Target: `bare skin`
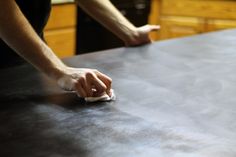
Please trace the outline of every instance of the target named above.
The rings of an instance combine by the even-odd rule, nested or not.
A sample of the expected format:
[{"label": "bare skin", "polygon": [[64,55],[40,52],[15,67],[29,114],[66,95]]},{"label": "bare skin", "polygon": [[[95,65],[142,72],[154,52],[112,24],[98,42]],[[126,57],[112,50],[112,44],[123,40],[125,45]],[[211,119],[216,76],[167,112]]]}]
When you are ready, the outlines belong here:
[{"label": "bare skin", "polygon": [[[109,96],[112,82],[111,78],[95,69],[75,68],[69,67],[63,63],[45,43],[41,40],[23,14],[14,0],[0,0],[0,38],[26,60],[38,69],[56,81],[60,87],[66,90],[72,90],[77,92],[82,97],[87,97],[100,96],[106,92]],[[78,4],[86,11],[111,31],[124,41],[127,46],[134,46],[148,43],[152,40],[148,37],[148,32],[159,29],[159,27],[147,25],[138,28],[134,26],[125,18],[120,13],[110,2],[109,0],[78,0]]]},{"label": "bare skin", "polygon": [[160,27],[156,25],[147,25],[140,27],[136,27],[125,18],[114,6],[109,0],[77,0],[78,5],[82,8],[95,19],[98,21],[118,37],[125,42],[126,46],[135,46],[150,43],[151,39],[149,37],[149,32],[153,31],[157,31]]}]

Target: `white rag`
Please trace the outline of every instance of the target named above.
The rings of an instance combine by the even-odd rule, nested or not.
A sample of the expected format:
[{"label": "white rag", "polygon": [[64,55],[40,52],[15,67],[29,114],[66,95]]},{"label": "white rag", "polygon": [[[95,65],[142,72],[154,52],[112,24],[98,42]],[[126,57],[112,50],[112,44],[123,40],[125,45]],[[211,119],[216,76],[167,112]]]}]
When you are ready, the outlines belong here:
[{"label": "white rag", "polygon": [[116,96],[113,89],[111,89],[111,96],[110,96],[105,93],[104,95],[97,97],[86,97],[84,98],[86,102],[90,102],[105,101],[111,101],[116,99]]},{"label": "white rag", "polygon": [[110,96],[105,93],[104,95],[97,97],[85,97],[85,101],[87,102],[91,102],[106,101],[112,101],[116,99],[116,96],[113,89],[111,89],[111,96]]}]

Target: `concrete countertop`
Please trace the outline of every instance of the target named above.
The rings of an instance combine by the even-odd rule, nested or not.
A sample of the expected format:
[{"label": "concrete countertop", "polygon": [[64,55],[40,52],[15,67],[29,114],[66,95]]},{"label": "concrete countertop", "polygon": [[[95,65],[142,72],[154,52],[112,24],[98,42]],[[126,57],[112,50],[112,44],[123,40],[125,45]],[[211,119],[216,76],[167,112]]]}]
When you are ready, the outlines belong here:
[{"label": "concrete countertop", "polygon": [[72,57],[65,60],[68,65],[75,67],[95,68],[105,73],[113,79],[113,87],[117,96],[117,100],[112,102],[86,103],[74,93],[61,91],[55,83],[28,65],[2,70],[0,72],[0,157],[7,157],[139,157],[236,157],[236,96],[236,29],[184,38],[164,41],[138,47],[114,49]]}]

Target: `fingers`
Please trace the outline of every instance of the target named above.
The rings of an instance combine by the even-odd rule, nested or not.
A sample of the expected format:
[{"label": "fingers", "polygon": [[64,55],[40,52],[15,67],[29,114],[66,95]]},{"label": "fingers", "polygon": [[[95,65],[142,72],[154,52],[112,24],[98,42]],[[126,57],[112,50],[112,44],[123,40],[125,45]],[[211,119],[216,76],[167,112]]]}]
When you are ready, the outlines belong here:
[{"label": "fingers", "polygon": [[78,96],[85,98],[83,97],[87,97],[87,94],[85,89],[84,89],[82,84],[78,81],[75,85],[75,91],[80,95]]},{"label": "fingers", "polygon": [[84,91],[84,95],[83,96],[81,95],[83,97],[91,97],[92,95],[92,87],[88,81],[87,77],[83,77],[83,76],[79,78],[78,83],[81,88],[82,94]]},{"label": "fingers", "polygon": [[111,82],[112,82],[111,78],[110,78],[104,74],[96,70],[95,70],[91,72],[85,72],[84,76],[81,76],[78,80],[75,86],[75,90],[80,96],[84,98],[87,97],[101,96],[102,95],[105,93],[106,93],[110,96],[111,95],[110,91],[111,87]]},{"label": "fingers", "polygon": [[97,70],[97,75],[100,80],[106,85],[106,92],[110,97],[111,95],[110,89],[111,90],[112,79],[104,74],[98,71]]},{"label": "fingers", "polygon": [[156,31],[160,29],[160,25],[149,25],[150,29],[150,31]]},{"label": "fingers", "polygon": [[145,25],[139,28],[142,30],[142,31],[147,33],[152,31],[156,31],[160,29],[160,26],[158,25]]},{"label": "fingers", "polygon": [[103,81],[99,79],[95,73],[90,72],[86,74],[86,76],[88,84],[90,84],[90,85],[92,88],[93,96],[100,96],[104,94],[107,88]]},{"label": "fingers", "polygon": [[57,80],[58,85],[64,90],[75,91],[77,92],[79,96],[84,98],[87,97],[91,97],[100,96],[106,93],[110,96],[111,94],[110,89],[111,91],[111,85],[112,81],[111,78],[100,72],[95,69],[91,69],[75,68],[67,67],[69,68],[66,68],[64,72],[65,72],[63,76]]}]

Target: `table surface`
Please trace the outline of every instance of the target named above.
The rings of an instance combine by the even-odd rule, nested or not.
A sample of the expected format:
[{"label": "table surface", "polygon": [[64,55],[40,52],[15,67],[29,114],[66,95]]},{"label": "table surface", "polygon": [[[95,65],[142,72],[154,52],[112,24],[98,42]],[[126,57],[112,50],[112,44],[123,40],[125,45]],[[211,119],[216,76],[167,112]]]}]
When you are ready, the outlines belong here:
[{"label": "table surface", "polygon": [[230,30],[174,40],[158,42],[137,48],[122,48],[82,55],[64,60],[69,64],[76,67],[96,68],[113,78],[113,87],[117,96],[117,100],[113,102],[87,103],[72,93],[65,92],[59,89],[54,82],[27,65],[0,71],[0,156],[11,157],[141,157],[236,157],[236,151],[236,56],[236,30]]}]

